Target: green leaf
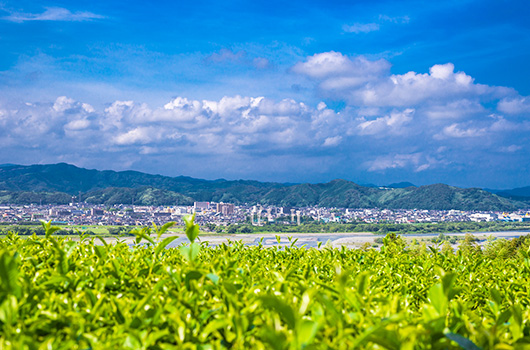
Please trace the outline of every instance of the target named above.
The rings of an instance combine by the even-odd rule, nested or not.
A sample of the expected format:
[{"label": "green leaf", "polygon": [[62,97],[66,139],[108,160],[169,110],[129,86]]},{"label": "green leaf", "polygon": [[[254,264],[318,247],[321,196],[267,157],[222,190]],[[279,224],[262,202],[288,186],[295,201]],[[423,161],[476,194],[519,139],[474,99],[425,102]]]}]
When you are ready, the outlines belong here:
[{"label": "green leaf", "polygon": [[61,228],[56,226],[51,226],[51,220],[50,220],[47,222],[43,221],[45,220],[40,220],[41,224],[44,229],[45,233],[45,237],[48,238],[55,232],[61,230]]},{"label": "green leaf", "polygon": [[4,252],[0,257],[0,289],[3,293],[1,294],[9,294],[13,295],[18,298],[21,296],[21,288],[18,282],[18,262],[15,256],[11,256],[8,252]]},{"label": "green leaf", "polygon": [[356,279],[357,285],[357,289],[359,293],[359,294],[364,295],[366,291],[368,288],[370,281],[370,272],[368,271],[364,271],[358,275]]},{"label": "green leaf", "polygon": [[401,349],[400,342],[397,336],[395,331],[391,331],[381,328],[374,331],[367,339],[372,342],[376,344],[380,345],[387,349],[392,350],[397,350]]},{"label": "green leaf", "polygon": [[188,246],[183,246],[179,247],[182,256],[187,260],[191,262],[194,262],[198,255],[200,250],[200,245],[197,243],[192,243]]},{"label": "green leaf", "polygon": [[499,326],[500,326],[506,323],[510,318],[512,314],[512,311],[509,309],[507,309],[500,314],[496,321],[496,325]]},{"label": "green leaf", "polygon": [[298,338],[299,344],[302,344],[304,346],[308,344],[311,344],[316,335],[319,328],[319,323],[314,321],[308,320],[302,320],[299,327],[298,334]]},{"label": "green leaf", "polygon": [[94,249],[96,254],[100,260],[105,261],[107,256],[107,249],[106,251],[105,247],[99,246],[94,246]]},{"label": "green leaf", "polygon": [[524,320],[521,308],[519,305],[513,305],[511,308],[511,316],[510,320],[509,327],[512,333],[514,340],[516,340],[522,337],[523,335]]},{"label": "green leaf", "polygon": [[458,334],[452,333],[447,333],[446,332],[445,337],[457,343],[459,346],[465,350],[481,350],[481,348],[479,347],[470,340]]},{"label": "green leaf", "polygon": [[202,247],[197,243],[191,243],[190,246],[190,259],[191,261],[195,261],[200,251],[200,247]]},{"label": "green leaf", "polygon": [[136,235],[136,239],[135,240],[137,244],[141,242],[142,239],[144,239],[151,243],[151,244],[155,245],[155,243],[153,239],[149,236],[150,232],[150,228],[146,227],[145,227],[140,230],[135,229],[130,232]]},{"label": "green leaf", "polygon": [[165,224],[158,230],[157,231],[157,236],[159,240],[160,238],[168,229],[176,224],[176,222],[169,222]]},{"label": "green leaf", "polygon": [[490,288],[490,294],[491,300],[495,302],[498,306],[502,305],[502,299],[501,295],[497,289],[492,288],[491,290]]},{"label": "green leaf", "polygon": [[434,285],[430,288],[428,293],[428,297],[432,305],[440,315],[444,315],[447,309],[447,298],[445,294],[444,293],[443,287],[441,283],[439,283]]},{"label": "green leaf", "polygon": [[108,249],[109,244],[108,243],[103,237],[99,236],[95,237],[97,238],[102,242],[104,246]]},{"label": "green leaf", "polygon": [[266,295],[260,297],[261,302],[264,307],[275,310],[280,316],[290,329],[295,329],[296,320],[295,313],[292,307],[284,301],[272,295]]},{"label": "green leaf", "polygon": [[190,283],[192,280],[196,280],[200,279],[203,275],[202,272],[196,270],[192,270],[186,274],[185,280],[185,284],[188,290],[189,288],[190,290]]},{"label": "green leaf", "polygon": [[155,250],[155,255],[158,255],[165,247],[179,237],[177,236],[173,236],[171,237],[167,237],[159,243],[158,244]]},{"label": "green leaf", "polygon": [[185,222],[185,227],[186,225],[185,232],[187,237],[191,243],[194,243],[195,239],[198,237],[200,228],[198,227],[200,226],[194,223],[195,217],[195,213],[192,214],[194,215],[188,215],[183,217],[183,221]]}]

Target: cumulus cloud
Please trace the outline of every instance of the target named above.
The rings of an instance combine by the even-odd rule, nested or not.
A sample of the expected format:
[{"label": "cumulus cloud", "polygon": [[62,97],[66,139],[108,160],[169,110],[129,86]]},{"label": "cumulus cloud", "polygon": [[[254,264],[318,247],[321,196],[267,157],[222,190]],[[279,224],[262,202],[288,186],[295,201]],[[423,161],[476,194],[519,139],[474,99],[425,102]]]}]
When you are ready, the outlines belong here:
[{"label": "cumulus cloud", "polygon": [[382,117],[377,118],[373,120],[366,120],[362,117],[360,123],[357,127],[359,130],[359,134],[364,135],[377,135],[384,136],[389,133],[396,134],[400,134],[404,132],[403,127],[408,124],[413,120],[414,109],[407,109],[401,112],[394,111],[389,115]]},{"label": "cumulus cloud", "polygon": [[431,104],[424,109],[425,113],[428,118],[435,120],[451,120],[460,119],[472,116],[483,115],[488,113],[487,109],[478,101],[465,99],[456,99],[454,100],[450,100],[445,103],[435,104]]},{"label": "cumulus cloud", "polygon": [[[426,72],[392,74],[388,60],[350,57],[336,51],[309,56],[292,67],[291,72],[304,84],[315,86],[315,95],[326,101],[307,102],[290,98],[273,99],[263,96],[228,95],[217,99],[195,99],[184,96],[177,96],[157,106],[129,100],[116,100],[97,108],[86,102],[62,95],[49,102],[0,102],[0,140],[5,154],[33,154],[35,148],[51,162],[75,160],[89,152],[97,157],[126,166],[151,159],[178,159],[176,167],[193,164],[200,168],[218,167],[224,171],[246,171],[252,178],[256,171],[273,172],[309,172],[320,164],[330,170],[343,169],[342,177],[353,171],[378,174],[405,171],[411,174],[447,170],[472,163],[479,169],[494,153],[506,157],[522,157],[530,126],[527,98],[508,88],[480,84],[464,72],[460,72],[450,63],[434,65]],[[280,158],[284,164],[271,164]],[[14,162],[11,158],[2,162]]]},{"label": "cumulus cloud", "polygon": [[323,145],[329,147],[337,146],[342,140],[342,136],[333,136],[335,137],[330,137],[326,138]]},{"label": "cumulus cloud", "polygon": [[[361,136],[366,143],[367,153],[375,157],[362,163],[365,169],[372,172],[383,172],[401,169],[407,169],[419,172],[453,166],[471,160],[462,158],[463,151],[470,152],[478,159],[488,160],[490,152],[501,150],[506,153],[516,153],[519,146],[505,148],[503,144],[507,138],[524,140],[525,134],[530,128],[530,123],[526,117],[530,114],[530,105],[528,97],[520,96],[514,89],[482,84],[464,72],[458,71],[452,63],[435,64],[425,72],[408,72],[401,74],[393,74],[389,62],[383,59],[371,59],[361,56],[350,57],[339,52],[331,51],[313,55],[294,65],[291,71],[314,82],[317,94],[326,99],[344,102],[345,107],[335,118],[328,118],[332,123],[314,117],[313,124],[321,130],[333,130],[326,137],[342,136],[341,144],[351,145],[355,137]],[[408,150],[403,153],[395,150]]]},{"label": "cumulus cloud", "polygon": [[115,101],[102,110],[96,110],[88,104],[63,96],[47,104],[25,104],[13,109],[0,107],[0,119],[9,133],[8,137],[22,145],[33,143],[44,150],[61,145],[54,152],[67,152],[86,147],[94,147],[111,152],[121,152],[125,148],[134,153],[153,154],[162,149],[180,150],[189,154],[227,154],[233,152],[245,153],[258,151],[267,153],[297,147],[316,148],[340,144],[341,137],[329,136],[337,130],[319,130],[312,124],[320,118],[334,118],[337,114],[323,105],[316,109],[291,99],[276,101],[262,97],[235,96],[225,96],[219,100],[193,100],[183,97],[176,97],[161,107],[154,108],[131,101]]},{"label": "cumulus cloud", "polygon": [[68,130],[75,131],[83,130],[89,128],[91,124],[89,120],[85,119],[76,119],[78,120],[73,120],[65,124],[64,128]]},{"label": "cumulus cloud", "polygon": [[76,22],[87,21],[104,18],[105,17],[91,12],[83,11],[72,12],[68,9],[57,7],[49,7],[42,13],[27,13],[13,12],[2,18],[5,20],[13,22],[20,23],[28,21],[72,21]]},{"label": "cumulus cloud", "polygon": [[530,99],[527,97],[521,97],[510,97],[504,98],[498,102],[497,108],[501,112],[509,114],[518,114],[525,113],[530,114]]},{"label": "cumulus cloud", "polygon": [[362,56],[358,56],[354,58],[350,58],[339,52],[332,51],[321,53],[308,57],[306,61],[298,63],[291,69],[296,73],[306,75],[312,78],[326,80],[334,78],[337,79],[348,79],[352,80],[350,84],[334,84],[332,83],[328,84],[329,88],[351,86],[356,86],[363,82],[375,79],[377,77],[386,73],[390,68],[390,63],[383,59],[372,61]]},{"label": "cumulus cloud", "polygon": [[484,128],[465,127],[457,123],[455,123],[448,126],[444,127],[442,131],[433,136],[438,139],[449,138],[473,138],[485,135],[487,130]]},{"label": "cumulus cloud", "polygon": [[403,107],[413,107],[428,104],[453,103],[457,100],[464,100],[493,101],[502,97],[515,95],[515,90],[507,88],[490,86],[476,83],[472,77],[463,72],[455,72],[455,66],[451,63],[433,65],[427,73],[408,72],[404,74],[390,74],[390,63],[384,59],[370,60],[362,56],[349,57],[337,52],[331,51],[325,53],[321,53],[308,57],[307,61],[298,63],[293,66],[293,72],[306,76],[316,81],[320,90],[325,97],[345,100],[351,105],[362,107],[378,107],[382,106]]},{"label": "cumulus cloud", "polygon": [[156,134],[159,134],[158,130],[152,128],[146,127],[137,127],[126,132],[120,134],[115,137],[113,141],[118,145],[144,144],[150,143],[156,138]]}]

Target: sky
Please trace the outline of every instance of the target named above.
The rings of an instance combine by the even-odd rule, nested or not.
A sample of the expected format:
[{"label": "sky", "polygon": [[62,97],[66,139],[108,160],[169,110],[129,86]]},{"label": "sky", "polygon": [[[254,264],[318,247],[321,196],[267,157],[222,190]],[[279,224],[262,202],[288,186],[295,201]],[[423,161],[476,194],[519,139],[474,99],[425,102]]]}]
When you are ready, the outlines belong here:
[{"label": "sky", "polygon": [[0,163],[45,164],[64,162],[87,168],[103,170],[134,170],[171,176],[183,175],[207,179],[246,179],[281,182],[326,182],[340,177],[361,184],[385,185],[406,180],[417,185],[444,183],[457,186],[505,189],[530,185],[530,1],[475,0],[441,1],[227,1],[80,1],[0,0]]}]

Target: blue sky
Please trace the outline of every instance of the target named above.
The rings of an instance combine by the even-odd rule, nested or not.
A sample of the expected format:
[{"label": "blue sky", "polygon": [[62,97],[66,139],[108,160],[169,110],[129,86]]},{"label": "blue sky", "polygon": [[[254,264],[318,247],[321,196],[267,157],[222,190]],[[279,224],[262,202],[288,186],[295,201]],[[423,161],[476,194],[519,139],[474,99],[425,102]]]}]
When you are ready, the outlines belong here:
[{"label": "blue sky", "polygon": [[0,163],[28,164],[66,162],[89,168],[121,170],[130,169],[173,176],[182,175],[204,178],[251,179],[287,182],[323,182],[340,177],[360,183],[386,184],[407,180],[419,185],[441,182],[464,187],[507,188],[530,185],[530,26],[528,1],[289,1],[246,2],[240,1],[147,2],[141,1],[0,1],[0,140],[2,147]]}]

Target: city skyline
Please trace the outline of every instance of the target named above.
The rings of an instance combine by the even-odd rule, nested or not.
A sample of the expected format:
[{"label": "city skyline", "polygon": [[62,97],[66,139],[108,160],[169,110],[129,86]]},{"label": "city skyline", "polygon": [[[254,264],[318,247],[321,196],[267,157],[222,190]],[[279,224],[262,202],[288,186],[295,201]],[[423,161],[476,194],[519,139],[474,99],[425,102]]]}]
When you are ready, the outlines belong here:
[{"label": "city skyline", "polygon": [[201,1],[187,4],[161,1],[154,5],[141,2],[94,1],[88,4],[77,1],[23,1],[0,2],[0,46],[4,54],[0,59],[0,121],[1,163],[42,164],[65,162],[86,168],[139,171],[170,176],[182,175],[208,179],[247,179],[282,182],[326,182],[339,177],[363,184],[388,184],[407,180],[417,185],[441,183],[464,187],[510,188],[529,186],[530,148],[530,66],[530,24],[526,23],[530,8],[527,2],[466,1],[430,4],[414,1],[338,2],[276,2],[258,3]]}]

